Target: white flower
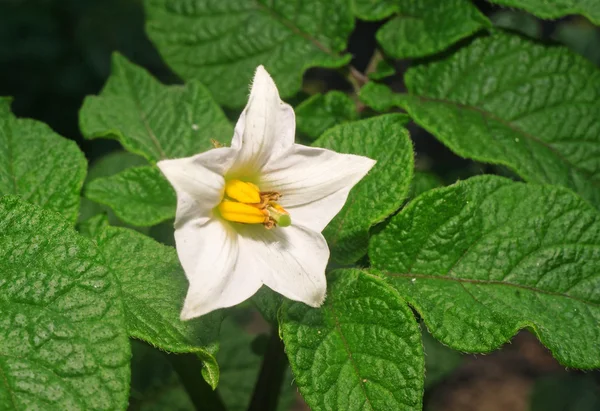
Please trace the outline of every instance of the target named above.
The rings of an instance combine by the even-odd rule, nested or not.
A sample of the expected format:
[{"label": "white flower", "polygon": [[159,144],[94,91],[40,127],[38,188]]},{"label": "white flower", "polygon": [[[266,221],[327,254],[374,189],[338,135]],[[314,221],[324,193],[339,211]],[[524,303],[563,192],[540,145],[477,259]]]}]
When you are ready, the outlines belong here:
[{"label": "white flower", "polygon": [[189,158],[159,161],[158,165],[177,193],[175,236],[177,252],[189,282],[189,288],[181,315],[181,319],[190,319],[220,308],[236,305],[250,297],[264,284],[288,298],[316,307],[323,303],[326,291],[325,270],[330,251],[321,232],[343,206],[351,189],[374,165],[375,161],[368,158],[294,144],[295,117],[292,107],[281,101],[275,84],[264,68],[260,65],[256,71],[248,103],[238,120],[230,147],[216,148]]}]

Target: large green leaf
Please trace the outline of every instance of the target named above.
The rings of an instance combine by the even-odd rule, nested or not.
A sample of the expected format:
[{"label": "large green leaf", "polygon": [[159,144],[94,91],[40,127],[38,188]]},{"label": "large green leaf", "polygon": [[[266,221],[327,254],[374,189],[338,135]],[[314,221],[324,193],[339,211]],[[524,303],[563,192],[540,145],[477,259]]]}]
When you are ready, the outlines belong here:
[{"label": "large green leaf", "polygon": [[302,102],[295,110],[298,130],[304,133],[314,139],[318,138],[324,131],[335,125],[358,119],[358,113],[356,109],[356,105],[350,97],[344,93],[339,91],[332,91],[324,95],[317,94]]},{"label": "large green leaf", "polygon": [[301,303],[286,302],[281,310],[280,329],[298,388],[312,410],[422,410],[424,362],[420,331],[411,310],[392,288],[376,277],[355,269],[333,271],[328,279],[329,285],[327,300],[321,308],[315,309]]},{"label": "large green leaf", "polygon": [[176,353],[195,353],[204,361],[203,376],[215,388],[219,378],[219,370],[215,357],[218,346],[217,339],[222,313],[217,312],[189,321],[180,321],[179,315],[188,286],[187,281],[177,257],[175,249],[160,244],[146,236],[125,228],[107,227],[98,233],[95,239],[120,283],[129,335],[143,340],[163,350]]},{"label": "large green leaf", "polygon": [[406,74],[406,83],[411,95],[394,94],[380,85],[367,85],[363,90],[362,98],[368,104],[380,109],[394,104],[404,107],[418,124],[433,134],[457,154],[480,161],[506,165],[529,182],[557,184],[569,187],[597,206],[600,206],[600,71],[586,60],[562,47],[544,47],[516,36],[500,34],[479,39],[446,60],[412,69]]},{"label": "large green leaf", "polygon": [[130,346],[127,336],[123,308],[118,287],[111,272],[105,267],[103,259],[92,242],[76,233],[58,214],[41,209],[13,196],[5,196],[0,201],[0,317],[0,410],[116,410],[125,409],[128,399]]},{"label": "large green leaf", "polygon": [[167,63],[185,80],[199,79],[207,86],[220,104],[232,107],[242,106],[247,101],[248,85],[257,66],[263,64],[273,77],[283,97],[289,97],[300,89],[303,74],[309,67],[341,67],[350,61],[351,55],[340,53],[345,49],[347,39],[354,26],[354,20],[347,0],[293,0],[278,2],[263,0],[223,0],[218,2],[206,0],[145,0],[148,34]]},{"label": "large green leaf", "polygon": [[73,223],[76,222],[80,199],[80,191],[85,178],[87,164],[84,156],[75,143],[64,138],[54,132],[46,124],[29,119],[17,119],[10,111],[10,98],[0,98],[0,195],[15,194],[27,201],[62,214]]},{"label": "large green leaf", "polygon": [[488,352],[508,341],[520,328],[529,327],[562,364],[579,368],[594,368],[600,365],[600,213],[566,188],[516,183],[500,177],[484,176],[472,178],[449,187],[426,192],[414,200],[379,233],[371,239],[369,254],[373,267],[384,270],[383,274],[420,314],[434,337],[455,349],[470,352]]},{"label": "large green leaf", "polygon": [[600,8],[597,0],[554,0],[550,1],[546,0],[488,0],[489,2],[511,7],[522,9],[539,17],[546,19],[554,19],[573,14],[580,14],[586,17],[596,24],[600,24]]},{"label": "large green leaf", "polygon": [[137,226],[151,226],[175,217],[176,197],[172,187],[156,167],[142,166],[127,169],[115,175],[94,180],[86,185],[85,196],[89,199],[101,204],[109,206],[122,221]]},{"label": "large green leaf", "polygon": [[420,57],[435,53],[443,50],[452,44],[482,29],[490,26],[489,20],[468,0],[354,0],[354,13],[360,18],[367,20],[380,20],[393,14],[395,16],[383,25],[376,35],[378,42],[389,56],[397,58]]},{"label": "large green leaf", "polygon": [[413,172],[413,149],[408,132],[403,126],[408,120],[405,115],[391,114],[345,124],[330,129],[317,140],[314,145],[334,150],[338,152],[366,156],[378,161],[366,177],[353,188],[344,207],[329,224],[324,231],[333,257],[337,261],[343,263],[353,263],[366,253],[370,227],[386,218],[401,206],[408,193]]},{"label": "large green leaf", "polygon": [[184,86],[166,86],[160,83],[145,70],[131,63],[115,52],[112,63],[112,74],[99,96],[90,96],[86,98],[80,113],[80,128],[85,137],[91,139],[100,137],[116,139],[130,152],[141,155],[152,162],[167,158],[178,158],[194,155],[213,147],[210,139],[229,141],[233,133],[232,127],[205,87],[193,80]]}]

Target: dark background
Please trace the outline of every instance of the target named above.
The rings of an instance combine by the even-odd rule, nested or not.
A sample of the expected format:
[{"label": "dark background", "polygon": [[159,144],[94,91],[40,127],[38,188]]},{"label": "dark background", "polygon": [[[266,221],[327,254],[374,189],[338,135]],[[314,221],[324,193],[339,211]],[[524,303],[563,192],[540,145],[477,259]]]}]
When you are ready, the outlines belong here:
[{"label": "dark background", "polygon": [[[164,83],[175,83],[180,81],[165,65],[145,34],[141,0],[0,0],[0,96],[14,96],[13,110],[17,116],[35,118],[48,124],[61,135],[77,141],[90,162],[119,147],[116,142],[106,140],[84,141],[78,129],[78,111],[85,96],[98,93],[109,75],[111,53],[117,50],[136,63],[145,67]],[[600,410],[599,380],[598,373],[568,372],[554,360],[532,335],[523,331],[509,346],[488,356],[464,356],[453,371],[429,386],[425,396],[427,410],[528,410],[532,401],[536,410],[577,411]],[[582,17],[570,17],[546,23],[524,13],[499,8],[482,1],[475,1],[477,5],[496,25],[515,30],[544,42],[562,43],[600,66],[600,31]],[[506,173],[502,169],[458,158],[424,131],[411,126],[410,131],[415,143],[419,167],[435,171],[447,182],[481,173]],[[350,39],[349,50],[355,57],[352,64],[360,70],[365,69],[376,47],[374,33],[382,23],[359,22]],[[332,89],[352,91],[339,72],[314,68],[307,73],[305,89],[325,91]],[[400,61],[395,63],[400,74],[417,61]],[[402,76],[391,80],[395,88],[402,89]],[[307,95],[302,93],[290,101],[300,102]],[[236,118],[238,113],[230,112],[231,117]],[[443,349],[439,362],[444,361]]]}]

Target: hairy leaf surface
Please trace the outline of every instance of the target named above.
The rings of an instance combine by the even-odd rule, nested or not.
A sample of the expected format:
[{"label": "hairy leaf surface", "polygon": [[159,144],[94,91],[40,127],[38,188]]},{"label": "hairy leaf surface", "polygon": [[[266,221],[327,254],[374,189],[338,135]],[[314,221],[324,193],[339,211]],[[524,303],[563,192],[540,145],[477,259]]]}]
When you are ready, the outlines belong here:
[{"label": "hairy leaf surface", "polygon": [[469,179],[451,186],[426,192],[414,200],[379,233],[372,238],[369,249],[371,262],[421,315],[433,335],[452,348],[468,352],[488,352],[508,341],[520,328],[530,328],[562,364],[579,368],[596,368],[600,365],[600,215],[597,210],[565,188],[515,183],[500,177],[484,176]]},{"label": "hairy leaf surface", "polygon": [[126,408],[129,388],[129,371],[130,348],[126,330],[124,312],[118,285],[97,248],[91,241],[79,235],[56,213],[41,209],[13,196],[4,196],[0,202],[0,313],[0,410],[117,410]]},{"label": "hairy leaf surface", "polygon": [[213,147],[211,139],[224,142],[230,140],[233,133],[233,128],[206,88],[197,81],[190,81],[184,86],[166,86],[160,83],[144,69],[131,63],[121,55],[114,53],[112,63],[112,74],[99,96],[87,96],[80,112],[80,125],[83,135],[87,138],[109,138],[118,140],[126,150],[144,157],[153,163],[161,159],[186,157],[197,154]]},{"label": "hairy leaf surface", "polygon": [[321,308],[315,309],[301,303],[285,302],[281,312],[280,330],[298,387],[312,410],[422,410],[424,364],[423,351],[420,331],[411,310],[392,288],[379,279],[359,270],[337,270],[330,274],[327,300]]},{"label": "hairy leaf surface", "polygon": [[169,66],[185,80],[198,79],[206,85],[219,103],[231,107],[239,107],[245,104],[248,94],[248,85],[257,66],[264,65],[274,79],[282,96],[289,97],[300,89],[303,72],[312,67],[341,67],[350,61],[351,55],[341,53],[346,47],[346,41],[354,26],[354,20],[347,0],[292,0],[280,2],[260,0],[144,0],[148,20],[147,32]]},{"label": "hairy leaf surface", "polygon": [[458,155],[484,162],[506,165],[527,181],[567,186],[600,208],[600,71],[586,60],[562,47],[544,47],[516,36],[500,34],[479,39],[446,60],[412,69],[406,74],[406,83],[411,95],[394,94],[383,86],[374,84],[365,86],[362,95],[363,101],[377,109],[398,105],[406,109],[415,122],[433,134]]},{"label": "hairy leaf surface", "polygon": [[11,99],[0,97],[0,195],[15,194],[29,202],[62,214],[74,224],[76,220],[80,202],[80,191],[85,178],[87,163],[83,154],[74,142],[61,137],[45,124],[34,120],[17,118],[11,113],[10,106]]}]

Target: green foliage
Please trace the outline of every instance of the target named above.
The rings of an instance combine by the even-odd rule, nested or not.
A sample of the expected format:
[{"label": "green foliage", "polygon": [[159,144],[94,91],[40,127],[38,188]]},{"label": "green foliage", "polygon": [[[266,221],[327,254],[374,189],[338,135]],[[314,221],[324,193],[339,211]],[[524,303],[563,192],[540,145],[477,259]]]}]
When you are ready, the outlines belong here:
[{"label": "green foliage", "polygon": [[220,108],[215,103],[210,94],[201,83],[192,81],[183,86],[165,86],[152,77],[146,70],[134,65],[118,54],[113,55],[112,74],[99,96],[90,96],[86,98],[80,113],[80,128],[85,137],[91,139],[100,137],[116,139],[129,151],[142,156],[153,163],[161,159],[187,157],[212,148],[211,138],[221,141],[229,141],[233,133],[233,129]]},{"label": "green foliage", "polygon": [[[221,379],[217,390],[228,411],[244,411],[248,408],[259,373],[264,352],[266,339],[264,334],[253,337],[246,331],[231,317],[227,317],[223,322],[220,335],[220,348],[217,359],[221,368]],[[282,382],[281,380],[281,389],[277,411],[288,411],[294,403],[296,390],[289,367]]]},{"label": "green foliage", "polygon": [[148,237],[128,229],[107,226],[104,230],[95,232],[95,239],[120,284],[129,335],[147,342],[163,350],[176,353],[195,353],[204,361],[203,376],[214,389],[219,381],[219,369],[214,356],[218,348],[217,339],[222,313],[217,312],[189,321],[180,321],[179,315],[188,284],[174,249],[160,244]]},{"label": "green foliage", "polygon": [[480,161],[505,165],[530,182],[555,184],[571,188],[595,205],[600,207],[600,135],[598,131],[598,119],[600,115],[600,71],[589,62],[561,47],[545,47],[514,36],[499,33],[490,37],[478,39],[448,59],[409,70],[406,76],[406,83],[411,95],[394,94],[380,85],[367,85],[362,92],[363,101],[377,109],[397,105],[406,109],[415,122],[433,134],[457,154]]},{"label": "green foliage", "polygon": [[600,213],[568,190],[559,187],[528,185],[493,176],[473,177],[449,187],[427,192],[413,201],[370,241],[369,254],[374,268],[384,270],[383,274],[398,291],[421,315],[428,328],[435,337],[452,348],[468,352],[487,352],[497,348],[523,327],[530,328],[562,364],[579,368],[592,368],[600,366],[598,325],[600,320]]},{"label": "green foliage", "polygon": [[296,113],[297,127],[299,131],[314,139],[318,138],[323,132],[335,125],[358,119],[358,115],[354,101],[347,95],[339,91],[332,91],[324,95],[318,94],[314,95],[301,103],[295,110]]},{"label": "green foliage", "polygon": [[545,19],[554,19],[573,14],[580,14],[586,17],[596,24],[600,25],[600,9],[596,0],[556,0],[552,1],[544,0],[487,0],[492,3],[522,9],[539,17]]},{"label": "green foliage", "polygon": [[56,213],[41,209],[13,196],[5,196],[0,199],[0,310],[0,376],[0,409],[7,410],[60,409],[75,410],[116,410],[126,408],[129,388],[129,368],[130,348],[125,329],[125,318],[118,285],[97,249],[91,241],[79,235]]},{"label": "green foliage", "polygon": [[380,20],[393,15],[392,19],[383,25],[376,35],[378,42],[389,56],[397,58],[420,57],[441,51],[459,40],[468,36],[482,29],[490,26],[489,20],[468,0],[354,0],[354,12],[357,17],[367,20]]},{"label": "green foliage", "polygon": [[142,166],[127,169],[110,177],[96,179],[86,185],[85,196],[89,199],[98,203],[108,205],[122,221],[137,226],[150,226],[175,217],[176,201],[175,193],[171,186],[156,167]]},{"label": "green foliage", "polygon": [[407,130],[403,127],[407,121],[407,116],[399,114],[392,114],[345,124],[330,129],[317,140],[314,145],[339,152],[366,156],[378,161],[366,177],[353,188],[344,207],[329,224],[323,232],[328,242],[332,256],[337,261],[343,263],[353,263],[366,253],[370,226],[382,221],[401,206],[408,193],[413,172],[413,148]]},{"label": "green foliage", "polygon": [[73,223],[76,222],[80,199],[80,191],[85,177],[87,164],[84,156],[75,143],[65,139],[54,132],[44,123],[28,119],[17,119],[10,111],[11,98],[0,98],[0,195],[14,194],[29,202],[62,214]]},{"label": "green foliage", "polygon": [[413,199],[423,193],[432,189],[440,187],[444,185],[440,178],[436,175],[430,172],[418,171],[418,170],[414,172],[413,180],[412,178],[410,189],[408,196],[409,199]]},{"label": "green foliage", "polygon": [[387,61],[382,59],[378,62],[374,71],[368,74],[369,79],[376,80],[380,80],[391,76],[396,73],[394,66]]},{"label": "green foliage", "polygon": [[376,277],[355,269],[351,270],[337,270],[330,274],[328,294],[325,304],[318,310],[299,303],[284,303],[280,321],[280,330],[298,387],[311,409],[316,411],[327,409],[352,411],[365,409],[382,410],[420,410],[422,405],[424,365],[423,352],[419,329],[411,310],[392,288]]},{"label": "green foliage", "polygon": [[283,97],[288,97],[299,91],[303,73],[310,67],[341,67],[350,61],[351,55],[341,53],[346,47],[346,41],[355,24],[347,0],[292,0],[283,2],[235,0],[215,2],[207,0],[145,0],[148,34],[167,63],[185,80],[199,79],[207,86],[220,104],[232,107],[243,106],[247,99],[248,85],[257,66],[263,64],[273,77]]},{"label": "green foliage", "polygon": [[[147,160],[137,155],[124,151],[115,151],[102,157],[95,161],[90,165],[84,185],[84,194],[88,184],[94,180],[99,178],[111,176],[130,167],[140,166],[148,164]],[[92,201],[84,197],[82,197],[78,220],[80,223],[84,222],[100,213],[106,214],[111,225],[122,226],[123,222],[119,220],[109,207]]]}]

